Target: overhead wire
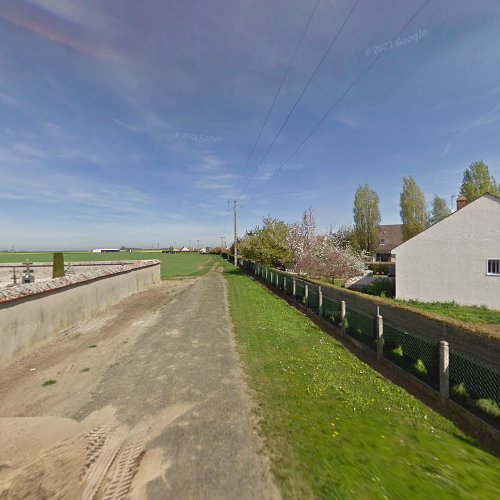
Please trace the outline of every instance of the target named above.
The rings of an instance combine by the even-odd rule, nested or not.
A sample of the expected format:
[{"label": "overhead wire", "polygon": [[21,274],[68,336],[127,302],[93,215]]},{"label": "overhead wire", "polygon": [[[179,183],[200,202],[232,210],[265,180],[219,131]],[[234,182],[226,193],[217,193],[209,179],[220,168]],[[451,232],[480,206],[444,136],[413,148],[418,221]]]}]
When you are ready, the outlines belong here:
[{"label": "overhead wire", "polygon": [[300,38],[295,48],[294,52],[282,77],[280,83],[272,101],[269,107],[264,121],[258,133],[242,171],[235,186],[234,191],[237,192],[239,184],[242,179],[250,161],[254,153],[263,131],[269,119],[271,113],[278,99],[285,81],[291,68],[292,67],[298,52],[308,30],[313,17],[321,0],[317,0],[309,16]]},{"label": "overhead wire", "polygon": [[[261,185],[260,189],[253,196],[258,196],[262,191],[281,170],[283,166],[287,164],[302,148],[305,144],[314,134],[321,125],[356,84],[360,82],[373,67],[383,55],[383,52],[380,52],[367,67],[344,91],[328,109],[312,129],[298,146],[287,158],[273,173],[265,183]],[[416,12],[409,18],[398,32],[392,39],[398,38],[402,33],[420,13],[432,0],[426,0]]]},{"label": "overhead wire", "polygon": [[338,39],[361,0],[355,0],[351,8],[344,19],[344,20],[327,47],[320,60],[311,74],[298,97],[286,117],[279,129],[270,143],[260,161],[256,166],[252,174],[245,185],[241,194],[240,197],[245,193],[250,183],[255,176],[259,168],[262,164],[276,142],[302,98],[305,94],[311,83],[326,59],[328,55]]}]

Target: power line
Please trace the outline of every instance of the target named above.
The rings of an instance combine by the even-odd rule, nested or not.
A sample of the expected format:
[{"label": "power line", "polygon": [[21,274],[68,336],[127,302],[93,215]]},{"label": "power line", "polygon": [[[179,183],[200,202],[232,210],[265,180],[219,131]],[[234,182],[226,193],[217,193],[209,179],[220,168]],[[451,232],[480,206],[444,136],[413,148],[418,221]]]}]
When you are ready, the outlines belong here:
[{"label": "power line", "polygon": [[237,242],[237,201],[235,198],[234,203],[234,253],[234,265],[237,266],[238,264]]},{"label": "power line", "polygon": [[[261,193],[263,189],[267,186],[277,173],[281,170],[283,165],[287,164],[300,150],[304,145],[312,136],[337,106],[351,90],[356,84],[360,82],[378,61],[382,56],[384,52],[380,52],[377,56],[357,78],[352,82],[350,84],[320,119],[309,133],[299,145],[275,171],[256,193],[255,196]],[[432,0],[427,0],[406,22],[398,32],[392,39],[398,38],[401,34],[431,1]]]},{"label": "power line", "polygon": [[338,38],[344,29],[352,14],[359,4],[360,0],[355,0],[353,5],[325,51],[319,62],[310,76],[305,85],[281,126],[266,150],[260,161],[255,168],[251,176],[247,181],[243,190],[242,194],[245,192],[256,173],[259,167],[263,162],[267,156],[289,120],[303,96],[304,96],[312,81],[323,64]]},{"label": "power line", "polygon": [[313,8],[299,40],[296,46],[292,57],[282,77],[278,88],[275,94],[272,102],[267,112],[266,116],[244,166],[241,174],[235,186],[234,190],[236,191],[256,148],[266,124],[267,124],[270,115],[280,94],[281,90],[291,68],[294,62],[299,49],[309,28],[312,19],[321,0],[317,0]]},{"label": "power line", "polygon": [[224,236],[224,238],[226,234],[226,230],[227,222],[229,217],[230,211],[230,201],[228,198],[227,203],[227,208],[226,213],[224,217],[224,223],[222,233]]}]

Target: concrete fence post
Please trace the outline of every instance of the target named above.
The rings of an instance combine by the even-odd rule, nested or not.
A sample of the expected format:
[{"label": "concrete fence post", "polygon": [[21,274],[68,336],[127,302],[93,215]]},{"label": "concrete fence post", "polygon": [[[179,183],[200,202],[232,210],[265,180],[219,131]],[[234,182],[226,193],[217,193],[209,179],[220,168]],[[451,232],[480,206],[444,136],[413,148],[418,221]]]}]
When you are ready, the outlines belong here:
[{"label": "concrete fence post", "polygon": [[283,290],[286,295],[287,292],[287,287],[286,276],[284,276],[283,281]]},{"label": "concrete fence post", "polygon": [[305,305],[307,309],[308,305],[308,297],[309,293],[308,293],[309,291],[308,284],[305,284]]},{"label": "concrete fence post", "polygon": [[276,272],[276,286],[279,290],[279,274],[280,273]]},{"label": "concrete fence post", "polygon": [[321,285],[318,288],[318,313],[320,317],[322,317],[323,301]]},{"label": "concrete fence post", "polygon": [[439,348],[439,384],[441,397],[445,399],[449,399],[449,346],[448,342],[444,341],[440,341]]},{"label": "concrete fence post", "polygon": [[270,271],[270,283],[272,286],[273,282],[273,271]]},{"label": "concrete fence post", "polygon": [[292,285],[293,285],[292,290],[292,295],[295,300],[296,294],[296,280],[297,279],[293,278]]},{"label": "concrete fence post", "polygon": [[383,330],[383,317],[379,314],[377,314],[376,319],[376,336],[377,356],[377,360],[381,360],[383,357],[383,347],[384,343]]},{"label": "concrete fence post", "polygon": [[340,304],[340,308],[341,328],[341,332],[343,337],[345,336],[346,332],[346,305],[345,301],[341,301]]},{"label": "concrete fence post", "polygon": [[265,279],[267,282],[268,278],[268,269],[266,266],[265,275]]}]

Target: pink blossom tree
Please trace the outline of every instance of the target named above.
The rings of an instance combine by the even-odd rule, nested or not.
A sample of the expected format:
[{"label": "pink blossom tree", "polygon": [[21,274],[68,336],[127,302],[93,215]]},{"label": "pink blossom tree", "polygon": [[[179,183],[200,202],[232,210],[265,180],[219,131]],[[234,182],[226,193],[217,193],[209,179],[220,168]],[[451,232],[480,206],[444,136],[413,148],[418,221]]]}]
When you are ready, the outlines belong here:
[{"label": "pink blossom tree", "polygon": [[363,274],[366,257],[363,252],[355,250],[342,236],[339,232],[335,233],[331,229],[325,234],[317,235],[316,220],[313,212],[310,208],[304,212],[301,224],[294,224],[289,231],[288,243],[293,256],[296,272],[309,275],[310,277],[331,280],[338,278],[349,279]]}]

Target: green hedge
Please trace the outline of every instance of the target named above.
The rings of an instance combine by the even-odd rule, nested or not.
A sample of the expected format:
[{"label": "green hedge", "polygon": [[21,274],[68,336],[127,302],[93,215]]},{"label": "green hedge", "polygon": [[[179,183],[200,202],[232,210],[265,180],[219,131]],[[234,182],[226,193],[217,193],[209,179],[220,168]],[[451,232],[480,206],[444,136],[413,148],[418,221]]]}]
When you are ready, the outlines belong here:
[{"label": "green hedge", "polygon": [[386,262],[388,263],[380,262],[375,262],[377,263],[372,263],[368,264],[367,268],[372,271],[374,275],[388,275],[389,271],[391,268],[394,272],[395,264],[396,263]]}]

